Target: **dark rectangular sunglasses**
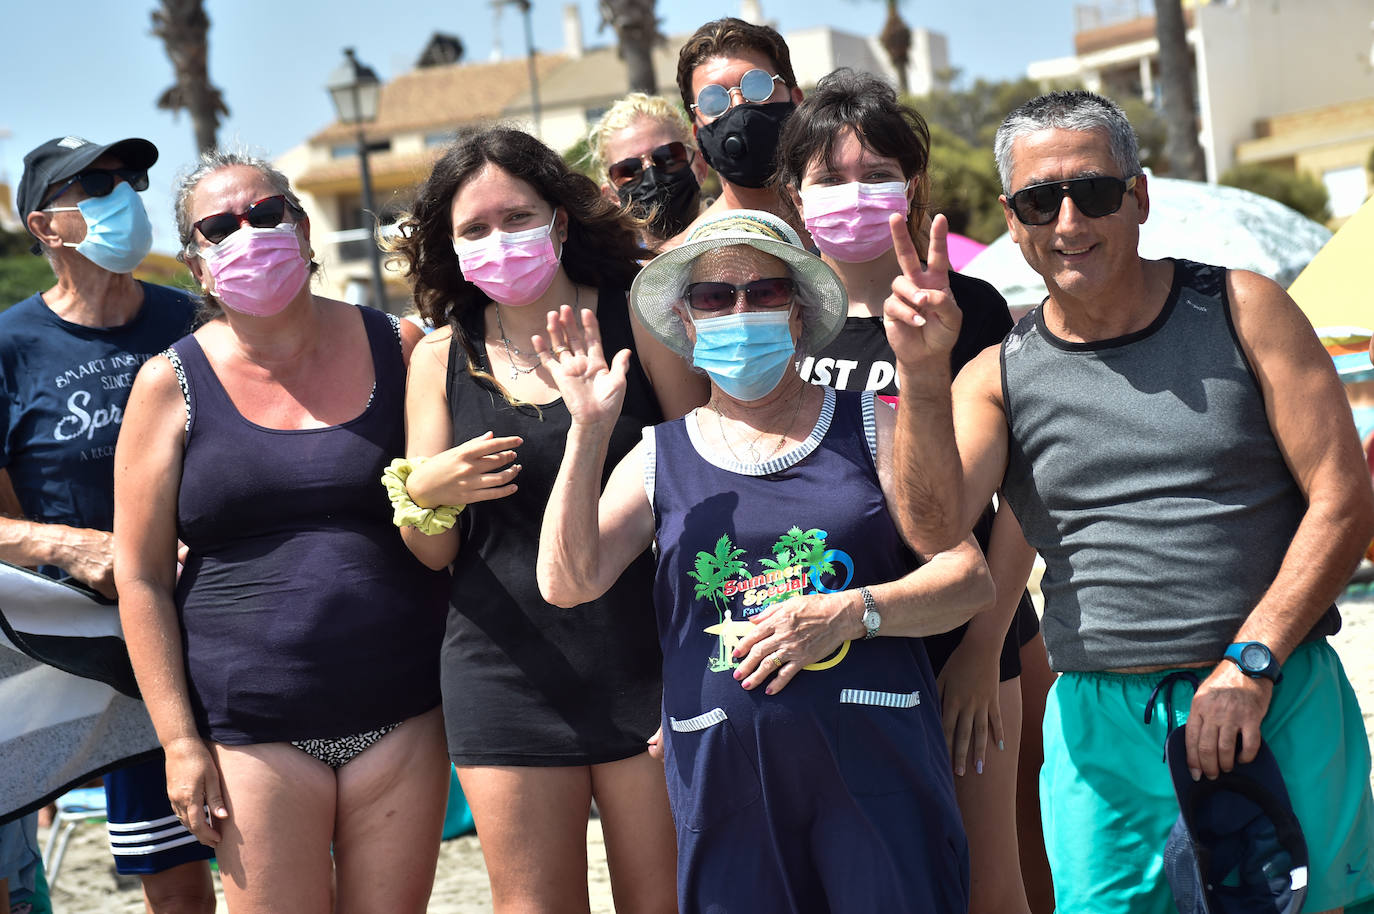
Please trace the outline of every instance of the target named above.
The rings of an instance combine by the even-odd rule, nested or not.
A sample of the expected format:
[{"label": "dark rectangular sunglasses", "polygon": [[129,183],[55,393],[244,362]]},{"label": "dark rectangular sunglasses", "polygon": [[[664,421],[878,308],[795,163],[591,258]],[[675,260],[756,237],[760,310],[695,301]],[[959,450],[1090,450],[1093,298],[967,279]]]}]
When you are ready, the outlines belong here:
[{"label": "dark rectangular sunglasses", "polygon": [[723,282],[699,282],[688,285],[683,298],[693,310],[704,312],[728,310],[734,307],[740,293],[744,293],[746,305],[758,308],[777,308],[790,304],[794,298],[796,283],[792,278],[781,277],[759,279],[741,286]]},{"label": "dark rectangular sunglasses", "polygon": [[147,170],[117,168],[115,169],[94,169],[81,172],[71,178],[55,191],[35,209],[42,210],[54,202],[73,186],[79,184],[87,197],[102,197],[110,194],[121,179],[130,185],[133,190],[140,192],[147,189],[149,185]]},{"label": "dark rectangular sunglasses", "polygon": [[[657,147],[647,154],[653,167],[666,172],[675,172],[691,163],[690,152],[683,142],[674,141]],[[608,175],[613,185],[619,187],[631,182],[639,177],[644,169],[643,156],[629,157],[612,164],[608,168]]]},{"label": "dark rectangular sunglasses", "polygon": [[1049,182],[1027,187],[1011,195],[1007,200],[1015,215],[1023,224],[1036,226],[1048,224],[1057,218],[1064,197],[1068,196],[1083,215],[1093,218],[1099,218],[1115,213],[1120,209],[1125,194],[1135,186],[1138,175],[1125,180],[1109,176],[1096,176]]},{"label": "dark rectangular sunglasses", "polygon": [[288,208],[298,219],[305,214],[302,210],[290,203],[284,195],[274,195],[259,200],[250,205],[244,213],[221,212],[199,220],[192,225],[211,244],[218,244],[245,224],[255,228],[273,228],[282,223]]}]

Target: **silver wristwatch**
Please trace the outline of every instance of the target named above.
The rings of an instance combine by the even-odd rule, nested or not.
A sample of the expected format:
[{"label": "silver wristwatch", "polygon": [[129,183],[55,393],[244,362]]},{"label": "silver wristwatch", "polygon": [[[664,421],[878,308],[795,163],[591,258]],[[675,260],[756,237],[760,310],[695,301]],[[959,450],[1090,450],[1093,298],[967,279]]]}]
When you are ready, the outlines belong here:
[{"label": "silver wristwatch", "polygon": [[864,640],[870,639],[878,635],[881,622],[881,617],[877,609],[876,600],[865,585],[859,589],[864,608],[861,621],[865,629]]}]

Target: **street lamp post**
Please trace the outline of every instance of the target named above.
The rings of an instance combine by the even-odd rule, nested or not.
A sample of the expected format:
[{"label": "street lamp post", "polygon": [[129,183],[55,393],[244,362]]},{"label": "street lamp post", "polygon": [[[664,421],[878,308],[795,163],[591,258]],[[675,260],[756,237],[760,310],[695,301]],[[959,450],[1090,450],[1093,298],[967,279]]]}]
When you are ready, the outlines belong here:
[{"label": "street lamp post", "polygon": [[376,213],[367,152],[387,145],[369,146],[364,136],[363,125],[375,121],[377,115],[381,84],[374,70],[357,60],[354,48],[344,48],[345,60],[332,74],[327,85],[340,123],[355,125],[360,167],[363,211],[372,215],[372,237],[368,242],[373,291],[372,305],[380,310],[385,310],[385,293],[380,251],[376,240],[380,231],[380,221]]},{"label": "street lamp post", "polygon": [[498,30],[501,10],[506,5],[514,6],[522,12],[523,16],[531,99],[531,111],[534,128],[534,133],[537,137],[541,136],[541,108],[539,94],[539,87],[531,15],[531,0],[491,0],[495,14]]}]

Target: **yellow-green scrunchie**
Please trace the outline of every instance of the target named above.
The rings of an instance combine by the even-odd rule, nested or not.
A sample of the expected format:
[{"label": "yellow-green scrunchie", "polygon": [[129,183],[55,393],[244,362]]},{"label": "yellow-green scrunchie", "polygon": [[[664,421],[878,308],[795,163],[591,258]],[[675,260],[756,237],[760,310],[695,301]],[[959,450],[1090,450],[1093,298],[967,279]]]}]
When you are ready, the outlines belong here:
[{"label": "yellow-green scrunchie", "polygon": [[437,535],[451,528],[466,505],[445,505],[432,508],[422,508],[413,501],[406,488],[406,481],[413,470],[428,458],[411,458],[395,458],[383,472],[381,479],[393,508],[393,522],[397,527],[414,526],[426,535]]}]

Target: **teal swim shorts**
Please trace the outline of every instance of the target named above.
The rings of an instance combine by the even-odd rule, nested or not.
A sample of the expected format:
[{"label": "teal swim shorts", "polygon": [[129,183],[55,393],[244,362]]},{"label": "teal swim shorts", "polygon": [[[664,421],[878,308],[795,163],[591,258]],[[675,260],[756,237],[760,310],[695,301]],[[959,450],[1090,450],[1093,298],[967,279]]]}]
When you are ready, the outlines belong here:
[{"label": "teal swim shorts", "polygon": [[[1166,671],[1151,674],[1065,673],[1050,692],[1044,720],[1044,764],[1040,777],[1041,807],[1059,914],[1176,914],[1177,909],[1163,871],[1162,853],[1179,810],[1162,750],[1170,723],[1164,694],[1157,695],[1151,724],[1143,723],[1144,708]],[[1349,914],[1374,908],[1374,802],[1370,787],[1370,751],[1358,702],[1336,653],[1324,640],[1300,646],[1287,661],[1262,726],[1262,736],[1277,759],[1309,848],[1310,884],[1304,910],[1316,912],[1345,905]],[[1172,690],[1173,726],[1185,724],[1194,693],[1188,682],[1177,682]],[[1210,669],[1193,670],[1204,681]]]}]

